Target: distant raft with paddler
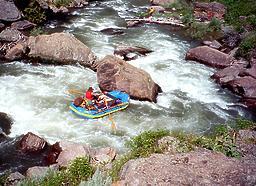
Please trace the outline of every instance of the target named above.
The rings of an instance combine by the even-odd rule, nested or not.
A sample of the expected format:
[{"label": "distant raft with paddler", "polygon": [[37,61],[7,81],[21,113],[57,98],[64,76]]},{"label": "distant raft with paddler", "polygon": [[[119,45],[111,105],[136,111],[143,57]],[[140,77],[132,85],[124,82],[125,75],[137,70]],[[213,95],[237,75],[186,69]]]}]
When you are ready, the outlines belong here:
[{"label": "distant raft with paddler", "polygon": [[130,98],[128,94],[127,93],[116,90],[108,92],[107,91],[104,95],[103,93],[97,95],[95,100],[86,100],[85,98],[81,97],[76,98],[70,105],[70,107],[69,107],[73,113],[83,118],[88,119],[94,119],[103,117],[115,112],[120,111],[128,107]]}]

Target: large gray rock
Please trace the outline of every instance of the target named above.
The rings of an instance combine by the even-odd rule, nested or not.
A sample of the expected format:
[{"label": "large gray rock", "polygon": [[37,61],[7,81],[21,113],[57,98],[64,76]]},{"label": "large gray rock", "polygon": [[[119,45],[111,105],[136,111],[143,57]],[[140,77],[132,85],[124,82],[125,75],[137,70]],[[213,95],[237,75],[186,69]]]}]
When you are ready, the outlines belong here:
[{"label": "large gray rock", "polygon": [[189,50],[186,54],[186,60],[193,60],[209,66],[217,68],[224,68],[229,66],[234,62],[234,58],[230,57],[229,55],[207,46],[200,46]]},{"label": "large gray rock", "polygon": [[97,80],[101,89],[106,91],[117,90],[125,91],[127,93],[133,98],[141,100],[147,100],[155,102],[158,94],[161,90],[160,86],[154,82],[148,73],[141,69],[137,68],[122,60],[114,56],[109,55],[102,59],[99,63],[97,70]]},{"label": "large gray rock", "polygon": [[23,34],[19,31],[15,29],[11,28],[7,28],[1,32],[0,35],[0,41],[9,42],[15,42],[21,39],[22,37],[23,39]]},{"label": "large gray rock", "polygon": [[15,173],[11,173],[8,177],[4,185],[5,186],[16,186],[19,184],[17,183],[25,179],[25,176],[18,172],[13,172]]},{"label": "large gray rock", "polygon": [[36,179],[34,178],[38,179],[46,176],[50,171],[54,171],[55,169],[51,167],[35,166],[34,167],[30,167],[26,172],[26,177],[28,178],[32,178]]},{"label": "large gray rock", "polygon": [[15,5],[13,1],[7,0],[0,0],[0,20],[5,21],[11,22],[19,20],[21,17],[21,13]]},{"label": "large gray rock", "polygon": [[56,161],[57,161],[57,164],[61,167],[67,167],[69,164],[71,162],[78,157],[81,157],[90,156],[91,152],[91,148],[88,146],[81,144],[68,142],[62,141],[59,144],[62,150],[59,155]]},{"label": "large gray rock", "polygon": [[22,21],[18,21],[11,24],[11,27],[18,30],[24,30],[32,28],[37,25],[34,25],[36,24],[29,22],[31,21],[25,20],[20,20]]},{"label": "large gray rock", "polygon": [[78,63],[83,66],[88,67],[93,70],[96,70],[96,56],[92,53],[91,49],[87,47],[87,46],[77,39],[71,34],[67,33],[55,33],[50,35],[41,35],[34,37],[29,37],[28,46],[30,50],[29,57],[42,59],[43,61],[45,60],[49,63],[65,65],[70,64],[74,64]]},{"label": "large gray rock", "polygon": [[172,155],[154,154],[147,158],[143,158],[132,160],[125,164],[120,174],[120,177],[123,181],[124,185],[131,185],[135,186],[144,185],[216,185],[253,185],[255,182],[255,176],[256,172],[255,168],[240,163],[238,159],[229,158],[222,154],[203,149],[191,152]]},{"label": "large gray rock", "polygon": [[91,155],[93,159],[93,163],[98,164],[102,164],[102,165],[112,162],[116,156],[116,150],[110,147],[108,147],[104,148],[96,149],[93,155]]}]

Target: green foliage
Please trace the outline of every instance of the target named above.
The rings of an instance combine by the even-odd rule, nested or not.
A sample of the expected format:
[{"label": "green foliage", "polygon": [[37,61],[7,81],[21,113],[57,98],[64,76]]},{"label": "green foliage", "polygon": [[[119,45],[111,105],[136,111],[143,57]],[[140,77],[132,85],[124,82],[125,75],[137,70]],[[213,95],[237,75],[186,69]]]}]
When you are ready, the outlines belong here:
[{"label": "green foliage", "polygon": [[35,27],[30,31],[30,35],[33,36],[37,36],[43,34],[45,34],[45,32],[44,32],[42,27]]},{"label": "green foliage", "polygon": [[128,162],[130,160],[135,158],[130,154],[132,153],[128,153],[120,157],[113,162],[111,172],[110,170],[109,174],[112,178],[113,181],[117,181],[119,178],[119,173],[124,165],[124,164]]},{"label": "green foliage", "polygon": [[256,48],[256,31],[249,33],[241,43],[240,42],[239,49],[236,54],[238,56],[244,57],[248,58],[249,57],[249,53],[251,50]]},{"label": "green foliage", "polygon": [[70,176],[71,181],[72,179],[72,183],[80,183],[81,180],[86,180],[92,176],[94,172],[94,171],[89,162],[89,157],[78,157],[80,158],[76,158],[69,167],[68,169],[68,173]]},{"label": "green foliage", "polygon": [[4,174],[0,175],[0,185],[4,185],[7,179],[10,174],[10,172],[5,172]]},{"label": "green foliage", "polygon": [[[256,16],[256,5],[255,0],[218,0],[218,2],[222,3],[227,6],[227,12],[225,16],[225,21],[229,24],[233,25],[239,30],[240,30],[245,26],[249,24],[250,24],[255,27],[256,25],[255,14]],[[240,17],[241,16],[249,16],[249,18],[245,20],[241,20]]]},{"label": "green foliage", "polygon": [[157,145],[157,141],[163,137],[169,135],[170,132],[167,130],[160,130],[156,131],[148,131],[144,132],[137,136],[133,138],[128,142],[127,141],[127,146],[131,148],[132,157],[133,155],[135,158],[140,157],[146,157],[153,153],[156,153],[160,151],[160,150]]},{"label": "green foliage", "polygon": [[27,179],[21,182],[18,186],[50,186],[71,185],[75,185],[73,186],[79,185],[80,182],[86,180],[92,176],[94,172],[93,168],[90,166],[88,157],[80,157],[78,158],[77,158],[71,163],[67,169],[64,169],[60,171],[49,171],[47,175],[45,177],[38,179]]},{"label": "green foliage", "polygon": [[234,129],[237,130],[246,129],[251,128],[256,126],[256,124],[252,121],[239,118],[239,119],[236,120],[235,123]]},{"label": "green foliage", "polygon": [[58,6],[58,8],[62,6],[66,7],[70,5],[69,4],[73,1],[71,0],[54,0],[53,3],[54,3],[57,8]]},{"label": "green foliage", "polygon": [[208,25],[209,29],[211,29],[211,31],[220,31],[221,29],[221,24],[222,24],[220,20],[214,17],[213,17],[209,24]]},{"label": "green foliage", "polygon": [[79,186],[110,186],[112,185],[112,181],[111,177],[108,176],[103,174],[99,169],[97,169],[94,174],[93,177],[86,182],[84,181],[79,184]]},{"label": "green foliage", "polygon": [[27,8],[24,9],[24,14],[25,18],[34,23],[38,24],[43,23],[46,19],[45,11],[43,10],[35,0],[32,0],[29,4]]}]

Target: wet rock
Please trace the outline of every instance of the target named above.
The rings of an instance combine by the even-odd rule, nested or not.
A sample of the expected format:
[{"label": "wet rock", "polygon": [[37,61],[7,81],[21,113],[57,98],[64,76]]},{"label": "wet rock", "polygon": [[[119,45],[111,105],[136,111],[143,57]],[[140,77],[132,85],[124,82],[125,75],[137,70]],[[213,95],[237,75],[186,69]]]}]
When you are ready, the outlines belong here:
[{"label": "wet rock", "polygon": [[219,84],[223,86],[224,85],[225,85],[229,82],[238,77],[239,77],[239,73],[244,70],[244,69],[243,65],[233,65],[228,67],[227,67],[218,71],[214,73],[211,77],[213,79]]},{"label": "wet rock", "polygon": [[5,59],[9,61],[15,61],[13,60],[23,59],[21,58],[25,55],[27,48],[27,43],[25,42],[21,42],[19,43],[18,43],[14,46],[8,50],[6,52]]},{"label": "wet rock", "polygon": [[161,90],[160,86],[154,82],[148,73],[141,69],[137,68],[118,58],[117,57],[108,55],[102,59],[99,63],[97,70],[97,80],[101,89],[106,91],[117,90],[125,91],[127,93],[131,96],[131,98],[142,100],[146,100],[156,102],[156,98],[158,94]]},{"label": "wet rock", "polygon": [[101,32],[108,35],[119,35],[124,34],[124,29],[114,28],[107,28],[100,31]]},{"label": "wet rock", "polygon": [[150,0],[151,4],[156,5],[163,5],[161,6],[165,5],[169,5],[174,3],[178,1],[176,0],[151,0],[151,2]]},{"label": "wet rock", "polygon": [[256,112],[256,99],[243,98],[242,101],[243,104],[247,106],[247,108],[251,109],[252,111]]},{"label": "wet rock", "polygon": [[61,143],[60,141],[60,146],[62,150],[59,155],[56,161],[57,161],[57,163],[60,167],[64,167],[68,166],[69,163],[78,157],[81,157],[90,156],[90,154],[91,150],[89,146],[82,145],[82,144],[66,142],[62,141]]},{"label": "wet rock", "polygon": [[4,24],[0,22],[0,31],[2,31],[5,27],[5,25]]},{"label": "wet rock", "polygon": [[253,78],[249,76],[245,76],[247,77],[240,77],[228,82],[227,85],[230,90],[235,93],[239,95],[244,97],[245,98],[251,98],[256,99],[256,79]]},{"label": "wet rock", "polygon": [[212,41],[204,41],[203,44],[215,49],[219,49],[218,50],[223,46],[217,41],[216,40]]},{"label": "wet rock", "polygon": [[230,57],[229,55],[207,46],[200,46],[189,50],[186,54],[186,60],[193,60],[209,66],[217,68],[224,68],[229,66],[234,62],[234,58]]},{"label": "wet rock", "polygon": [[21,173],[17,172],[13,172],[15,173],[11,173],[8,177],[5,184],[3,185],[8,186],[16,186],[18,183],[19,182],[23,180],[24,178],[25,180],[25,175],[24,177]]},{"label": "wet rock", "polygon": [[57,159],[59,155],[62,150],[62,148],[60,146],[59,142],[54,143],[56,144],[51,145],[47,154],[46,159],[47,164],[49,165],[57,163]]},{"label": "wet rock", "polygon": [[199,19],[202,20],[207,20],[209,21],[214,17],[223,21],[226,10],[226,8],[223,4],[216,2],[207,3],[201,2],[195,2],[194,5],[194,16]]},{"label": "wet rock", "polygon": [[[126,61],[132,60],[136,58],[139,55],[143,55],[143,56],[147,54],[148,53],[154,52],[153,51],[146,48],[134,46],[118,46],[114,51],[114,55],[120,56],[120,57]],[[135,55],[131,56],[129,55],[133,54]]]},{"label": "wet rock", "polygon": [[107,148],[102,148],[95,150],[94,155],[92,157],[94,161],[95,164],[106,164],[112,162],[116,156],[116,150],[110,147],[105,147]]},{"label": "wet rock", "polygon": [[165,154],[154,154],[147,158],[142,158],[134,160],[130,160],[121,170],[120,177],[125,183],[124,185],[188,185],[192,183],[195,185],[242,185],[255,182],[255,168],[251,167],[239,162],[239,160],[234,158],[229,158],[222,154],[203,149],[187,153],[182,153],[173,155]]},{"label": "wet rock", "polygon": [[129,27],[134,27],[139,25],[143,22],[139,21],[128,21],[126,23],[128,28]]},{"label": "wet rock", "polygon": [[0,113],[0,127],[2,131],[4,134],[9,135],[10,133],[11,128],[13,121],[11,117],[5,113],[1,112]]},{"label": "wet rock", "polygon": [[9,28],[7,28],[1,32],[0,35],[0,41],[9,42],[15,42],[21,39],[23,34],[19,31],[15,29]]},{"label": "wet rock", "polygon": [[71,34],[65,33],[55,33],[50,35],[40,35],[36,37],[29,37],[28,46],[30,50],[28,56],[32,58],[38,58],[42,60],[42,64],[45,60],[48,63],[64,65],[70,64],[74,64],[78,63],[83,66],[88,67],[93,70],[96,70],[97,63],[96,62],[96,57],[91,50],[91,49],[77,39]]},{"label": "wet rock", "polygon": [[48,172],[49,174],[49,171],[53,171],[54,169],[50,167],[36,166],[29,168],[26,172],[26,177],[29,178],[34,178],[39,179],[47,175]]},{"label": "wet rock", "polygon": [[21,20],[23,21],[18,21],[11,24],[11,28],[18,30],[25,30],[33,28],[35,25],[36,27],[36,24],[29,22],[31,21],[25,20]]},{"label": "wet rock", "polygon": [[20,149],[25,153],[38,153],[40,152],[47,147],[48,144],[47,143],[44,139],[30,132],[29,132],[24,136],[23,136],[19,143],[20,143]]},{"label": "wet rock", "polygon": [[21,17],[21,13],[15,5],[13,1],[5,0],[0,0],[0,20],[5,21],[11,22],[19,20]]}]

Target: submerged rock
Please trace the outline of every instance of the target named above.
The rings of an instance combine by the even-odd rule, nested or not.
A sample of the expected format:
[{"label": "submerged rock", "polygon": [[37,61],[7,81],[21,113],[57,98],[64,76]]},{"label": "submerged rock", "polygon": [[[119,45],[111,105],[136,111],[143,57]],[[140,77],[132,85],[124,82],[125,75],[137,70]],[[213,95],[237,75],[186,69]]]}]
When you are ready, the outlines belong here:
[{"label": "submerged rock", "polygon": [[200,46],[189,50],[186,54],[186,60],[193,60],[209,66],[217,68],[224,68],[229,66],[233,63],[235,59],[229,56],[229,55],[207,46]]},{"label": "submerged rock", "polygon": [[124,34],[124,29],[114,28],[107,28],[100,31],[101,32],[108,35],[119,35]]},{"label": "submerged rock", "polygon": [[97,80],[101,89],[106,91],[117,90],[125,91],[127,93],[133,98],[141,100],[146,100],[155,102],[158,94],[161,90],[160,86],[154,82],[148,73],[141,69],[137,68],[122,60],[114,56],[108,55],[100,61],[97,70]]},{"label": "submerged rock", "polygon": [[125,185],[189,185],[192,183],[196,185],[251,185],[255,180],[255,168],[247,166],[246,164],[240,163],[238,159],[225,157],[225,155],[204,149],[199,150],[187,153],[182,153],[173,155],[165,154],[154,154],[147,158],[143,158],[132,160],[125,164],[120,174],[121,179]]},{"label": "submerged rock", "polygon": [[13,1],[5,0],[0,0],[0,21],[3,20],[1,21],[6,21],[11,22],[16,21],[20,19],[22,15],[21,13],[15,5]]},{"label": "submerged rock", "polygon": [[[145,56],[148,53],[154,52],[153,51],[143,47],[133,46],[118,46],[114,51],[114,55],[115,55],[119,56],[126,61],[132,60],[136,58],[137,58],[138,54],[139,55]],[[130,54],[135,54],[132,56],[130,56]]]},{"label": "submerged rock", "polygon": [[34,58],[40,58],[44,63],[45,59],[48,64],[58,64],[62,65],[73,64],[79,63],[81,65],[89,68],[95,71],[97,66],[96,61],[96,57],[91,50],[87,46],[77,39],[71,34],[65,33],[56,33],[49,35],[40,35],[36,37],[29,37],[28,46],[30,50],[29,57]]}]

